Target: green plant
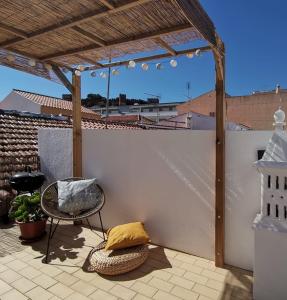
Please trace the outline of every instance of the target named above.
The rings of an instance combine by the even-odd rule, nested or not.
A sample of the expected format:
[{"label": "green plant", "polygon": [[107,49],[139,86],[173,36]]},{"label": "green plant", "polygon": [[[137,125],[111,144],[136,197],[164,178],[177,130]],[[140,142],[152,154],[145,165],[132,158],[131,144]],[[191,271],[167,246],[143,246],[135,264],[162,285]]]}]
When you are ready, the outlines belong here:
[{"label": "green plant", "polygon": [[18,195],[11,203],[11,207],[9,213],[9,217],[19,222],[34,222],[42,220],[46,218],[45,214],[42,210],[40,204],[40,197],[41,199],[40,193],[36,192],[31,195],[32,196],[26,195]]}]

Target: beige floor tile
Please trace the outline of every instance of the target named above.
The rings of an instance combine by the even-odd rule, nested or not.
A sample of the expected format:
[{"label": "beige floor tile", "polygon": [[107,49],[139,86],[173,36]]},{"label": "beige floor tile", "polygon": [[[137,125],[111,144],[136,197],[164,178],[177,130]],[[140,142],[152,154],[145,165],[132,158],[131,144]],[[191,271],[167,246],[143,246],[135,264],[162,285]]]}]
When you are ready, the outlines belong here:
[{"label": "beige floor tile", "polygon": [[5,293],[12,289],[12,287],[5,282],[1,280],[0,281],[0,295]]},{"label": "beige floor tile", "polygon": [[67,297],[73,293],[73,290],[70,288],[66,286],[61,283],[57,283],[49,288],[48,291],[60,298],[63,299],[67,298]]},{"label": "beige floor tile", "polygon": [[99,289],[98,290],[94,292],[94,293],[89,296],[90,299],[97,300],[114,300],[118,299],[114,296],[106,292]]},{"label": "beige floor tile", "polygon": [[178,300],[181,298],[178,298],[178,297],[166,292],[162,291],[158,291],[153,297],[153,299],[158,300]]},{"label": "beige floor tile", "polygon": [[203,270],[203,273],[202,271],[201,275],[206,277],[210,279],[216,280],[222,282],[224,282],[226,277],[226,276],[220,274],[216,272],[209,270]]},{"label": "beige floor tile", "polygon": [[91,283],[96,287],[102,290],[108,291],[115,286],[115,285],[116,284],[111,281],[107,279],[103,278],[98,275],[99,276],[95,277],[92,281],[89,282]]},{"label": "beige floor tile", "polygon": [[208,297],[212,299],[218,299],[220,295],[220,292],[206,286],[200,284],[196,284],[193,289],[193,292],[195,292],[201,295]]},{"label": "beige floor tile", "polygon": [[5,282],[10,283],[22,277],[21,276],[21,275],[16,272],[13,270],[8,269],[8,270],[5,271],[0,273],[0,279],[4,280]]},{"label": "beige floor tile", "polygon": [[173,284],[167,282],[157,278],[152,278],[149,282],[148,284],[151,286],[152,286],[158,289],[166,292],[171,292],[169,291],[173,288]]},{"label": "beige floor tile", "polygon": [[131,300],[136,294],[135,292],[129,289],[119,285],[115,285],[109,292],[115,296],[125,300]]},{"label": "beige floor tile", "polygon": [[18,271],[28,266],[28,265],[20,260],[16,259],[6,264],[6,266],[10,269],[15,270],[13,271]]},{"label": "beige floor tile", "polygon": [[46,289],[52,286],[58,282],[54,279],[45,274],[41,274],[41,275],[36,277],[32,279],[34,283],[35,283],[45,289]]},{"label": "beige floor tile", "polygon": [[199,259],[195,261],[194,264],[196,266],[202,267],[202,268],[211,270],[215,271],[216,269],[216,267],[208,261],[207,260]]},{"label": "beige floor tile", "polygon": [[32,282],[32,281],[24,277],[21,278],[11,283],[11,287],[12,286],[22,293],[24,294],[25,293],[37,286]]},{"label": "beige floor tile", "polygon": [[29,266],[17,272],[20,274],[25,277],[29,279],[32,279],[36,277],[41,275],[42,273],[36,269],[30,266]]},{"label": "beige floor tile", "polygon": [[165,270],[155,270],[151,273],[150,274],[150,275],[159,279],[165,280],[169,280],[171,277],[173,275]]},{"label": "beige floor tile", "polygon": [[138,294],[132,299],[135,300],[150,300],[151,298],[145,296],[140,294]]},{"label": "beige floor tile", "polygon": [[18,291],[16,290],[11,290],[1,296],[1,300],[24,300],[28,299],[28,298]]},{"label": "beige floor tile", "polygon": [[[202,295],[200,295],[198,299],[199,300],[209,300],[211,299]],[[230,298],[230,300],[231,300],[231,299]],[[232,300],[233,300],[233,299],[232,298]]]},{"label": "beige floor tile", "polygon": [[8,268],[6,265],[2,264],[0,264],[0,273],[9,269]]},{"label": "beige floor tile", "polygon": [[85,272],[81,269],[80,269],[74,273],[73,272],[73,276],[74,276],[82,280],[89,282],[98,277],[98,274],[94,273],[91,273]]},{"label": "beige floor tile", "polygon": [[86,296],[88,296],[93,293],[96,289],[96,287],[90,283],[84,282],[86,281],[79,280],[71,286],[72,289]]},{"label": "beige floor tile", "polygon": [[48,276],[53,277],[58,275],[63,272],[63,271],[56,267],[52,265],[47,264],[43,264],[43,266],[38,270],[41,271],[43,273],[47,274]]},{"label": "beige floor tile", "polygon": [[172,274],[179,276],[183,276],[186,271],[187,270],[185,270],[181,268],[175,267],[171,267],[173,268],[167,268],[166,271]]},{"label": "beige floor tile", "polygon": [[37,269],[41,269],[39,268],[43,267],[43,264],[40,258],[34,258],[32,259],[28,261],[27,260],[27,264],[28,264],[33,267]]},{"label": "beige floor tile", "polygon": [[15,258],[20,259],[25,257],[29,254],[23,250],[23,251],[12,253],[14,254],[12,254]]},{"label": "beige floor tile", "polygon": [[157,289],[146,284],[142,282],[138,281],[139,282],[135,282],[132,286],[131,289],[135,291],[148,297],[151,297],[156,293]]},{"label": "beige floor tile", "polygon": [[66,261],[65,264],[61,263],[62,264],[57,265],[57,269],[58,268],[62,271],[67,273],[72,274],[78,271],[81,271],[81,267],[77,266],[71,265],[66,264]]},{"label": "beige floor tile", "polygon": [[181,287],[180,287],[177,286],[172,289],[171,294],[172,294],[179,297],[180,298],[187,300],[197,300],[199,296],[199,294],[186,289]]},{"label": "beige floor tile", "polygon": [[53,297],[48,300],[60,300],[62,299],[56,296],[53,296]]},{"label": "beige floor tile", "polygon": [[206,282],[206,286],[210,287],[211,288],[215,289],[221,292],[222,291],[223,291],[226,285],[224,282],[216,281],[218,280],[209,279],[207,283]]},{"label": "beige floor tile", "polygon": [[193,264],[188,263],[184,263],[179,267],[187,271],[189,271],[197,274],[201,274],[204,269],[202,267],[196,266]]},{"label": "beige floor tile", "polygon": [[[89,300],[89,298],[85,296],[78,293],[74,293],[65,298],[65,300]],[[98,300],[101,300],[99,297]]]},{"label": "beige floor tile", "polygon": [[185,278],[192,281],[196,283],[205,284],[207,283],[208,279],[208,278],[198,274],[193,273],[188,271],[184,274],[184,278]]},{"label": "beige floor tile", "polygon": [[177,254],[175,258],[178,260],[188,263],[193,264],[196,260],[197,259],[193,256],[186,254],[181,253]]},{"label": "beige floor tile", "polygon": [[51,299],[54,295],[41,287],[37,286],[39,287],[36,287],[25,294],[29,299],[34,300],[46,300]]},{"label": "beige floor tile", "polygon": [[78,277],[72,276],[72,275],[65,272],[61,272],[61,273],[54,277],[54,279],[62,283],[67,286],[71,286],[72,285],[80,280]]},{"label": "beige floor tile", "polygon": [[8,256],[0,257],[0,262],[1,264],[5,264],[11,261],[15,260],[15,258],[11,255],[6,255]]},{"label": "beige floor tile", "polygon": [[193,281],[177,276],[173,275],[169,281],[170,282],[178,286],[191,290],[195,284]]}]

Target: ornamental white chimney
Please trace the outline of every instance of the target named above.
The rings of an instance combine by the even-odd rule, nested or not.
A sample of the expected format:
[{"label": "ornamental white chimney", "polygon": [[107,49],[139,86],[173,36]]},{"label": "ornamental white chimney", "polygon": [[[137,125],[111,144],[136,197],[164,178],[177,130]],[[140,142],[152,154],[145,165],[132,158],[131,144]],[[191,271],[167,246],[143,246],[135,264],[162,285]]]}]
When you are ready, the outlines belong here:
[{"label": "ornamental white chimney", "polygon": [[287,248],[287,134],[284,130],[285,122],[285,114],[281,107],[274,113],[274,124],[275,130],[267,145],[265,152],[261,160],[254,163],[261,175],[261,208],[260,212],[256,217],[253,223],[253,227],[255,232],[254,255],[254,280],[253,295],[255,300],[271,300],[269,299],[283,300],[287,300],[287,286],[286,282],[287,274],[287,262],[286,258]]}]

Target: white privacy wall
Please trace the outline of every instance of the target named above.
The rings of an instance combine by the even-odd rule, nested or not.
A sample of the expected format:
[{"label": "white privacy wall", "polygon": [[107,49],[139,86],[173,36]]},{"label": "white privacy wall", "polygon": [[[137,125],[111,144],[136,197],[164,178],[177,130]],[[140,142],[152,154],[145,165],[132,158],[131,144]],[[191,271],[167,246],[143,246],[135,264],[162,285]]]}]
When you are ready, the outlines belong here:
[{"label": "white privacy wall", "polygon": [[[103,210],[103,220],[106,228],[126,222],[139,220],[144,222],[153,242],[165,246],[208,258],[214,258],[214,213],[215,151],[214,147],[215,137],[214,131],[167,131],[93,130],[85,129],[83,133],[83,176],[88,177],[96,177],[106,193],[107,202]],[[252,164],[257,158],[257,150],[265,148],[273,132],[255,131],[228,131],[226,138],[226,242],[225,257],[226,263],[246,269],[253,269],[254,234],[252,228],[253,219],[260,210],[260,176]],[[39,147],[42,169],[52,180],[72,176],[72,138],[70,129],[40,129],[39,134]],[[98,225],[96,216],[93,221]]]}]

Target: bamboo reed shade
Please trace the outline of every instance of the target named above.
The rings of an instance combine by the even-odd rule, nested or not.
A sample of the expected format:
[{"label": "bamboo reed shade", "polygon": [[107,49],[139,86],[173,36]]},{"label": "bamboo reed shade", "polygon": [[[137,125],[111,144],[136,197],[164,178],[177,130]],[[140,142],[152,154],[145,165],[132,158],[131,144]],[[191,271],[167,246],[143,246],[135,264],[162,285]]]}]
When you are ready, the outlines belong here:
[{"label": "bamboo reed shade", "polygon": [[[164,53],[171,47],[184,44],[199,39],[206,40],[216,47],[216,34],[213,24],[202,8],[197,0],[72,0],[68,1],[64,0],[5,0],[0,7],[0,64],[31,73],[54,81],[58,80],[53,71],[49,71],[44,67],[44,63],[50,63],[60,66],[74,67],[79,64],[89,66],[108,59],[110,55],[114,58],[137,53],[162,49]],[[31,67],[28,63],[31,58],[35,59],[37,63],[35,67]],[[16,57],[13,61],[6,59],[10,52]],[[187,16],[193,16],[195,27]],[[159,44],[158,38],[162,39]]]}]

